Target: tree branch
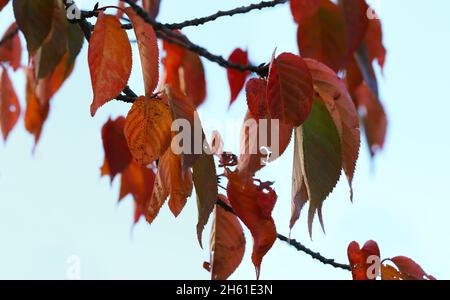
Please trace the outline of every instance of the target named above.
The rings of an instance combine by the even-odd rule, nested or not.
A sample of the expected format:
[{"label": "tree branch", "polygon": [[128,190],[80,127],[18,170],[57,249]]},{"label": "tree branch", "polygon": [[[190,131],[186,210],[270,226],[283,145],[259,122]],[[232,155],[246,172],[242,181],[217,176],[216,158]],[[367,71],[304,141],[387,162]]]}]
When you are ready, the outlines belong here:
[{"label": "tree branch", "polygon": [[229,16],[233,16],[239,14],[244,14],[249,12],[253,10],[260,10],[264,8],[273,7],[287,2],[290,0],[275,0],[271,1],[264,1],[257,4],[252,4],[248,6],[244,6],[236,8],[231,10],[225,11],[219,11],[216,13],[209,16],[194,19],[185,21],[184,22],[168,24],[164,24],[164,26],[172,30],[183,29],[181,28],[192,26],[198,26],[215,20],[222,17]]},{"label": "tree branch", "polygon": [[120,0],[126,3],[147,23],[153,26],[153,27],[157,33],[157,36],[171,43],[177,42],[177,45],[196,53],[201,56],[226,68],[232,68],[242,72],[250,71],[261,76],[267,76],[268,69],[268,65],[255,66],[250,64],[245,66],[243,65],[232,63],[225,59],[221,56],[213,54],[206,49],[192,42],[184,36],[174,32],[163,24],[156,21],[146,12],[139,6],[131,0]]},{"label": "tree branch", "polygon": [[[313,258],[323,263],[323,264],[330,265],[336,268],[345,269],[343,270],[351,271],[350,265],[338,263],[333,259],[329,259],[323,256],[319,253],[311,250],[294,239],[291,239],[281,234],[277,233],[277,238],[281,241],[285,242],[293,247],[299,251],[307,254]],[[236,215],[232,207],[228,205],[220,199],[217,199],[216,204],[221,207],[227,211]]]}]

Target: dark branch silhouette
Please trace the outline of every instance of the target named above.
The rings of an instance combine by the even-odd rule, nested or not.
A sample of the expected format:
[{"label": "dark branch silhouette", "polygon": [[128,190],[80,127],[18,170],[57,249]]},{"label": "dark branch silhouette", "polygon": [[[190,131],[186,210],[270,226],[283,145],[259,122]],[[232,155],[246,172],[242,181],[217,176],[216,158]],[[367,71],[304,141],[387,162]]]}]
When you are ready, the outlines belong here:
[{"label": "dark branch silhouette", "polygon": [[[329,259],[323,256],[319,253],[311,250],[299,242],[294,239],[291,239],[281,234],[277,233],[277,239],[286,243],[292,246],[299,251],[307,254],[313,258],[323,263],[323,264],[330,265],[336,268],[345,269],[343,270],[351,271],[351,267],[346,264],[337,263],[334,259]],[[226,204],[226,203],[219,199],[217,199],[216,204],[224,209],[229,212],[235,214],[234,209]]]},{"label": "dark branch silhouette", "polygon": [[290,0],[276,0],[272,1],[264,1],[256,4],[252,4],[248,6],[239,7],[231,10],[225,11],[219,11],[216,13],[209,16],[194,19],[185,21],[184,22],[168,24],[163,25],[168,28],[173,30],[180,29],[191,26],[198,26],[215,20],[222,17],[229,16],[233,16],[239,14],[244,14],[249,12],[253,10],[260,10],[264,8],[273,7],[287,2]]}]

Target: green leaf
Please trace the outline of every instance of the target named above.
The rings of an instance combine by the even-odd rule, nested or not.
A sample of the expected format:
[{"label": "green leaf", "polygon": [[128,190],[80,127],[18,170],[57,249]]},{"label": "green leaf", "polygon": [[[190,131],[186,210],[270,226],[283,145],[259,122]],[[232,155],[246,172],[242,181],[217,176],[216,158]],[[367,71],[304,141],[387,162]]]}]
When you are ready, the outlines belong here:
[{"label": "green leaf", "polygon": [[[315,100],[311,114],[307,120],[302,126],[297,128],[295,133],[296,139],[294,152],[293,197],[293,215],[302,208],[306,201],[306,195],[310,205],[308,220],[310,235],[312,235],[312,225],[316,211],[323,228],[323,223],[321,211],[323,203],[328,196],[333,190],[339,179],[342,167],[342,154],[339,134],[335,125],[325,105],[319,100]],[[291,224],[295,223],[294,219]]]},{"label": "green leaf", "polygon": [[31,57],[32,57],[42,44],[49,34],[51,30],[54,0],[14,0],[13,3],[14,13],[18,27],[24,35],[27,42],[27,47]]},{"label": "green leaf", "polygon": [[202,248],[202,235],[204,228],[208,221],[209,217],[213,210],[218,196],[218,188],[216,170],[215,164],[213,156],[206,153],[203,153],[193,166],[193,179],[197,197],[198,217],[197,232],[200,245]]}]

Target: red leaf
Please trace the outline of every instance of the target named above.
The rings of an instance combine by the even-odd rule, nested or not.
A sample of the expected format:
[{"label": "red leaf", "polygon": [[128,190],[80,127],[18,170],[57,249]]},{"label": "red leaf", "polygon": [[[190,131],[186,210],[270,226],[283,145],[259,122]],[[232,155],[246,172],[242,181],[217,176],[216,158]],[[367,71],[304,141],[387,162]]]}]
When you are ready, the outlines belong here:
[{"label": "red leaf", "polygon": [[103,145],[105,153],[105,159],[108,165],[109,169],[109,173],[112,182],[116,175],[123,172],[127,168],[131,161],[131,155],[124,134],[124,130],[126,119],[123,117],[119,117],[114,121],[110,118],[105,124],[102,129],[102,135]]},{"label": "red leaf", "polygon": [[118,95],[125,87],[128,81],[131,71],[132,64],[131,47],[126,32],[121,28],[121,24],[115,16],[107,15],[100,11],[90,43],[89,48],[88,58],[94,97],[91,107],[91,115],[94,116],[98,108]]},{"label": "red leaf", "polygon": [[293,16],[295,21],[298,23],[301,19],[309,17],[315,14],[320,7],[321,3],[321,0],[291,0],[290,3],[291,12]]},{"label": "red leaf", "polygon": [[376,97],[367,85],[363,83],[355,90],[355,100],[359,108],[364,108],[362,118],[366,135],[366,137],[372,157],[379,151],[383,149],[386,137],[388,121],[383,105]]},{"label": "red leaf", "polygon": [[367,14],[369,7],[365,0],[340,0],[339,3],[342,10],[346,25],[348,48],[347,60],[352,59],[354,53],[360,45],[365,36],[368,26],[368,19]]},{"label": "red leaf", "polygon": [[358,114],[354,104],[347,90],[345,85],[335,72],[320,62],[310,59],[304,59],[312,75],[314,86],[316,91],[323,100],[335,124],[340,136],[343,156],[342,163],[351,189],[352,183],[360,146],[360,134]]},{"label": "red leaf", "polygon": [[[21,61],[22,47],[18,32],[14,36],[14,37],[5,42],[0,48],[0,62],[6,62],[10,64],[15,72],[20,66]],[[3,37],[7,36],[17,28],[17,26],[14,22],[6,31]]]},{"label": "red leaf", "polygon": [[312,107],[313,87],[311,75],[304,61],[299,56],[289,53],[282,53],[272,62],[270,70],[267,88],[267,98],[270,114],[272,119],[278,119],[282,122],[296,127],[301,125],[309,115]]},{"label": "red leaf", "polygon": [[[211,280],[225,280],[235,271],[242,261],[245,250],[245,238],[243,229],[237,217],[220,206],[216,205],[211,232],[210,247],[211,254],[210,263]],[[219,194],[219,198],[226,204],[229,205],[229,203],[225,196]]]},{"label": "red leaf", "polygon": [[8,4],[9,0],[0,0],[0,11]]},{"label": "red leaf", "polygon": [[227,171],[228,180],[227,193],[232,207],[237,215],[251,231],[254,241],[252,257],[252,261],[256,269],[258,279],[259,278],[261,265],[262,260],[265,254],[269,251],[276,239],[276,231],[275,224],[271,216],[271,213],[277,198],[275,192],[270,188],[263,189],[263,184],[257,185],[248,178],[242,178],[238,173]]},{"label": "red leaf", "polygon": [[156,35],[151,25],[147,23],[133,11],[131,7],[125,9],[125,11],[132,23],[135,32],[140,54],[142,70],[144,79],[145,90],[146,96],[151,96],[157,86],[159,79],[159,52]]},{"label": "red leaf", "polygon": [[[234,102],[244,86],[246,79],[250,72],[246,71],[247,72],[242,72],[238,70],[230,68],[227,68],[227,75],[230,88],[231,92],[230,106]],[[243,66],[248,65],[249,61],[247,51],[238,48],[233,51],[228,60],[230,62],[235,64],[239,64]]]},{"label": "red leaf", "polygon": [[421,280],[430,279],[430,276],[433,280],[435,278],[434,277],[427,275],[427,273],[422,269],[423,268],[411,259],[407,257],[403,256],[398,256],[390,259],[397,267],[404,277],[408,278],[406,279]]},{"label": "red leaf", "polygon": [[338,6],[329,0],[323,0],[320,9],[313,15],[307,18],[302,18],[299,23],[298,34],[298,44],[300,52],[302,56],[316,59],[324,63],[336,71],[341,69],[345,66],[348,54],[345,22],[341,11]]},{"label": "red leaf", "polygon": [[379,19],[370,19],[368,25],[367,32],[364,41],[365,45],[366,45],[369,56],[370,61],[377,59],[379,65],[382,69],[384,66],[386,55],[386,50],[383,44],[382,27],[381,23]]},{"label": "red leaf", "polygon": [[360,249],[358,242],[353,242],[349,244],[348,249],[348,257],[352,271],[352,275],[354,280],[375,280],[376,276],[369,278],[368,270],[372,265],[370,264],[374,262],[369,259],[372,255],[380,259],[380,252],[377,243],[374,241],[369,241]]},{"label": "red leaf", "polygon": [[253,118],[258,120],[266,116],[268,111],[266,94],[267,82],[265,79],[256,78],[252,78],[247,82],[246,89],[247,103],[249,111]]},{"label": "red leaf", "polygon": [[4,140],[6,141],[11,131],[15,126],[19,118],[21,110],[19,101],[9,76],[5,67],[2,67],[2,73],[0,83],[0,94],[1,124],[1,128]]},{"label": "red leaf", "polygon": [[156,18],[159,12],[160,4],[161,1],[159,0],[142,0],[143,9],[154,19]]}]

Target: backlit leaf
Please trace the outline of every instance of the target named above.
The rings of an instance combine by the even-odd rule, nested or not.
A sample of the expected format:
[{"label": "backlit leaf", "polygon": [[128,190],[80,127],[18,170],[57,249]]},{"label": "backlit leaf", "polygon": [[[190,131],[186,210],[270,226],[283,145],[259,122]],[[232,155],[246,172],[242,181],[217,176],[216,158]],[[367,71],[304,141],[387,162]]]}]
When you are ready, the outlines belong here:
[{"label": "backlit leaf", "polygon": [[19,118],[21,111],[20,104],[17,96],[7,71],[6,67],[1,67],[0,90],[0,111],[1,115],[0,121],[2,133],[4,141],[6,141],[11,131],[15,126]]},{"label": "backlit leaf", "polygon": [[125,11],[133,25],[138,45],[140,55],[146,95],[151,96],[157,86],[159,79],[159,52],[156,35],[151,25],[147,23],[133,11],[131,7],[125,9]]},{"label": "backlit leaf", "polygon": [[309,17],[315,14],[320,7],[321,3],[321,0],[291,0],[290,3],[291,12],[293,16],[295,21],[298,23],[301,19]]},{"label": "backlit leaf", "polygon": [[[20,66],[22,53],[22,47],[20,39],[18,34],[15,34],[15,36],[4,43],[0,48],[0,62],[8,62],[15,72]],[[3,37],[7,36],[17,28],[17,26],[14,22],[6,31]]]},{"label": "backlit leaf", "polygon": [[104,125],[102,129],[102,137],[103,145],[105,153],[105,159],[108,165],[109,169],[109,174],[112,181],[116,175],[123,172],[127,168],[131,161],[131,155],[124,134],[124,129],[126,121],[125,117],[118,117],[117,119],[113,120],[110,118]]},{"label": "backlit leaf", "polygon": [[[312,227],[315,213],[317,212],[323,229],[322,209],[323,203],[336,185],[340,177],[342,166],[342,154],[339,134],[329,113],[324,104],[316,100],[314,103],[311,115],[303,125],[295,130],[294,162],[293,185],[292,194],[293,196],[291,226],[295,223],[298,212],[308,199],[309,203],[308,223],[310,235],[312,235]],[[307,193],[307,199],[305,199],[305,189]]]},{"label": "backlit leaf", "polygon": [[130,151],[135,159],[143,166],[150,164],[162,156],[170,145],[171,139],[171,128],[172,118],[169,107],[161,101],[155,99],[144,97],[139,97],[134,103],[128,114],[125,126],[125,135]]},{"label": "backlit leaf", "polygon": [[257,278],[259,278],[262,260],[265,255],[271,248],[276,238],[276,230],[274,221],[271,214],[277,198],[276,192],[264,183],[257,184],[247,178],[242,178],[238,173],[227,171],[228,180],[227,195],[232,207],[237,215],[249,229],[253,237],[253,246],[252,261],[256,269]]},{"label": "backlit leaf", "polygon": [[91,115],[94,116],[98,108],[107,102],[120,94],[127,84],[131,71],[132,63],[131,46],[126,33],[121,27],[121,24],[115,16],[107,15],[100,11],[90,42],[89,47],[88,58],[94,97],[91,107]]},{"label": "backlit leaf", "polygon": [[[373,267],[378,268],[371,265],[375,262],[380,262],[380,251],[376,242],[371,240],[371,241],[366,242],[364,246],[360,249],[359,243],[355,242],[350,243],[347,251],[351,269],[352,273],[353,280],[375,280],[380,270],[376,269],[373,275],[368,268]],[[371,256],[378,259],[376,261],[372,260]]]},{"label": "backlit leaf", "polygon": [[335,72],[320,62],[310,59],[304,59],[312,75],[315,90],[323,100],[330,114],[339,133],[341,142],[343,167],[347,177],[351,189],[357,159],[358,159],[360,144],[360,132],[358,115],[354,104],[347,90],[345,85]]},{"label": "backlit leaf", "polygon": [[368,26],[369,18],[368,20],[367,14],[369,7],[366,2],[366,0],[339,0],[339,5],[342,10],[346,26],[348,47],[347,59],[351,59],[353,54],[357,49],[365,37]]},{"label": "backlit leaf", "polygon": [[302,18],[299,23],[298,32],[298,44],[301,56],[306,57],[313,58],[322,62],[329,66],[335,71],[342,69],[345,65],[348,51],[347,48],[346,28],[344,19],[341,11],[338,6],[329,0],[322,0],[321,6],[315,14],[307,18]]},{"label": "backlit leaf", "polygon": [[[231,68],[227,68],[227,76],[230,88],[231,93],[230,106],[234,102],[244,86],[246,79],[249,74],[249,71],[243,72]],[[237,64],[244,66],[249,64],[248,52],[238,48],[233,51],[228,60],[229,62]]]},{"label": "backlit leaf", "polygon": [[[210,243],[211,259],[210,257],[211,275],[211,280],[226,280],[237,268],[240,264],[243,258],[245,250],[245,238],[242,227],[237,217],[220,206],[218,204],[215,210],[211,233]],[[221,195],[219,197],[225,204],[229,205],[229,203],[225,196]]]},{"label": "backlit leaf", "polygon": [[0,11],[8,4],[9,0],[0,0]]},{"label": "backlit leaf", "polygon": [[270,70],[267,88],[267,98],[269,110],[272,119],[280,119],[281,122],[294,126],[300,126],[306,119],[311,111],[313,91],[312,78],[304,61],[299,56],[289,53],[282,53],[272,62]]}]

